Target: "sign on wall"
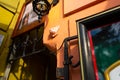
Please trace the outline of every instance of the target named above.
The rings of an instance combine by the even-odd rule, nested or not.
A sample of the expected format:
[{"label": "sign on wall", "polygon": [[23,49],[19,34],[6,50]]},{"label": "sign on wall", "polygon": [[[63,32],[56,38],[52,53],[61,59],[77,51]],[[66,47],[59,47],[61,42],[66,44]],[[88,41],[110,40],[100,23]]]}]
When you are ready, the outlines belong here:
[{"label": "sign on wall", "polygon": [[66,16],[76,12],[80,10],[82,10],[88,7],[93,6],[93,5],[98,3],[102,1],[105,1],[103,0],[71,0],[67,1],[69,0],[64,0],[63,4],[64,14]]}]

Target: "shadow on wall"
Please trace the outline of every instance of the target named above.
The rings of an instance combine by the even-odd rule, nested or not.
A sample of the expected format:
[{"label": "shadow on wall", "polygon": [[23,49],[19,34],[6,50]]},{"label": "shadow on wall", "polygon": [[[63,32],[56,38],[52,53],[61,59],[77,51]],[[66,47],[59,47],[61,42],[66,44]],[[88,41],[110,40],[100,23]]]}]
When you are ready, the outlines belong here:
[{"label": "shadow on wall", "polygon": [[47,79],[52,80],[56,80],[56,75],[55,77],[56,73],[56,56],[52,54],[49,54],[48,51],[46,55],[46,52],[42,52],[44,53],[41,53],[27,57],[28,58],[23,58],[23,60],[20,59],[14,62],[9,78],[9,80],[13,79],[20,80],[18,79],[23,80],[45,80]]}]

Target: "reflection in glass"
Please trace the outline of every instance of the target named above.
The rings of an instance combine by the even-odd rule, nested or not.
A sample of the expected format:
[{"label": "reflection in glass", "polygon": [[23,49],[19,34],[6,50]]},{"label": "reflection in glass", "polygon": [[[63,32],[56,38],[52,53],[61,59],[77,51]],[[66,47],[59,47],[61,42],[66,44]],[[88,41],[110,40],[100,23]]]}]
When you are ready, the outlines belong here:
[{"label": "reflection in glass", "polygon": [[32,2],[31,2],[27,4],[23,15],[19,25],[19,29],[20,29],[24,26],[29,24],[37,20],[38,20],[38,18],[37,14],[33,11]]},{"label": "reflection in glass", "polygon": [[97,63],[98,72],[100,80],[104,80],[104,71],[115,62],[119,60],[120,58],[120,34],[119,36],[120,32],[120,22],[115,22],[117,23],[111,24],[106,26],[91,30],[91,32],[90,30],[92,38],[94,49],[95,54]]}]

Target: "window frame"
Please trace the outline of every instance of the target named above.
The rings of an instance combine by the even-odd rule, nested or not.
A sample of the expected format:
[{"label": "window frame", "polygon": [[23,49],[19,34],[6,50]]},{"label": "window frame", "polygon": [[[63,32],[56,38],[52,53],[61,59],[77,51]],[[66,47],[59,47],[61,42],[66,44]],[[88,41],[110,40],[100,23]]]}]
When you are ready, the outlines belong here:
[{"label": "window frame", "polygon": [[[88,38],[89,34],[88,31],[92,29],[96,28],[109,24],[119,21],[120,21],[120,14],[119,16],[120,10],[120,6],[117,6],[115,7],[102,12],[86,17],[82,19],[80,19],[76,21],[77,25],[78,42],[79,49],[80,59],[81,75],[82,80],[99,80],[98,77],[97,69],[96,64],[96,60],[94,54],[92,54],[92,51],[90,45],[90,40]],[[89,74],[93,72],[95,74]]]},{"label": "window frame", "polygon": [[23,25],[21,29],[19,29],[20,21],[22,20],[23,16],[23,15],[25,11],[26,6],[32,1],[28,0],[29,1],[25,2],[22,8],[19,16],[15,27],[13,32],[12,37],[13,38],[20,35],[25,33],[38,27],[44,23],[44,17],[41,21],[37,20],[36,20],[26,25]]}]

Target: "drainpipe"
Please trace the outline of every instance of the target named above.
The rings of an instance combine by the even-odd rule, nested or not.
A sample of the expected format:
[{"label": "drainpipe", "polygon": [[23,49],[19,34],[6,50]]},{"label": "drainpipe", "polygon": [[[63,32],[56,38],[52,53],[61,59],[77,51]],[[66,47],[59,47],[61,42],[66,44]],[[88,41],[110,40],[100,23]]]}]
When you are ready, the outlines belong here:
[{"label": "drainpipe", "polygon": [[74,36],[65,38],[64,41],[64,80],[69,80],[69,64],[71,64],[71,59],[72,57],[69,58],[68,53],[68,43],[67,42],[74,39],[77,39],[79,37],[76,35]]}]

